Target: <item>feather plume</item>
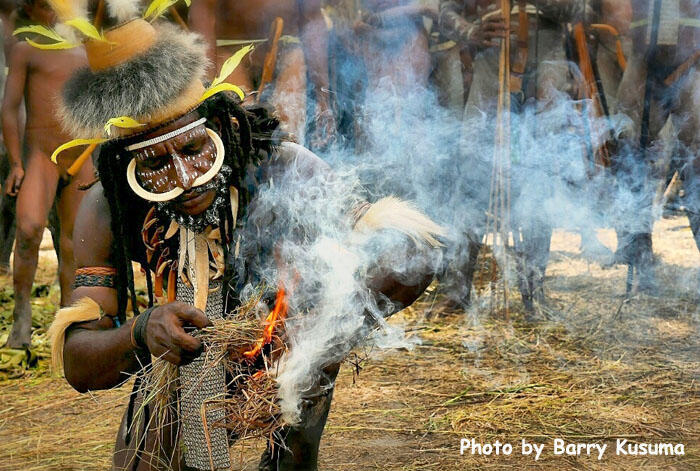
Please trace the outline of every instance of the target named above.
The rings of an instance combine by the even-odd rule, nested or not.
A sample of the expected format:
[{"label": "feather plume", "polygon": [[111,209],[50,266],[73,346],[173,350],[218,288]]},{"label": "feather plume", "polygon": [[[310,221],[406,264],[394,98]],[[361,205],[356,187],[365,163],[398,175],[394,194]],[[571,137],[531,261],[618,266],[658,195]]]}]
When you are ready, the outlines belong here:
[{"label": "feather plume", "polygon": [[57,371],[63,367],[63,352],[65,341],[65,332],[71,324],[81,322],[91,321],[100,319],[101,312],[100,307],[95,301],[88,297],[86,297],[79,300],[71,306],[60,309],[48,331],[52,346],[52,364]]},{"label": "feather plume", "polygon": [[222,66],[219,75],[215,78],[213,80],[211,84],[212,88],[218,85],[224,81],[237,68],[243,58],[253,49],[253,45],[248,45],[243,47],[226,60]]},{"label": "feather plume", "polygon": [[148,7],[142,16],[146,19],[151,18],[151,22],[157,18],[164,13],[167,9],[176,4],[178,0],[153,0]]},{"label": "feather plume", "polygon": [[140,4],[139,0],[107,0],[107,5],[108,13],[110,17],[115,19],[119,23],[123,23],[139,16],[140,10]]},{"label": "feather plume", "polygon": [[200,35],[188,33],[174,25],[163,23],[156,26],[159,37],[157,43],[146,52],[118,66],[102,71],[94,72],[87,68],[80,69],[68,80],[64,88],[60,105],[62,123],[70,135],[78,137],[102,135],[106,122],[116,116],[127,116],[144,123],[148,123],[151,115],[176,99],[194,80],[203,80],[205,69],[209,64],[206,58],[205,47]]},{"label": "feather plume", "polygon": [[393,196],[387,196],[372,204],[363,216],[359,219],[354,228],[357,233],[369,233],[384,229],[392,229],[400,231],[418,243],[426,243],[432,247],[436,248],[444,245],[435,237],[446,237],[446,229],[437,224],[415,207],[412,203],[401,200]]}]

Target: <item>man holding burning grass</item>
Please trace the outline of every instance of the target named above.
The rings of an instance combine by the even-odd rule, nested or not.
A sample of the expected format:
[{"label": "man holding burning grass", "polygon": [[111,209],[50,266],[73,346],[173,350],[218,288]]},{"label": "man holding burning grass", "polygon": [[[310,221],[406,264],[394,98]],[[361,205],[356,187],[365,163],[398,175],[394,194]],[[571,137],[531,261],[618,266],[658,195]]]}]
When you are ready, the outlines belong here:
[{"label": "man holding burning grass", "polygon": [[[117,436],[114,469],[230,469],[229,446],[233,440],[264,434],[270,441],[260,469],[316,469],[319,443],[327,416],[338,362],[384,317],[413,302],[431,280],[431,255],[443,230],[409,204],[389,197],[372,204],[363,201],[347,179],[335,178],[324,163],[306,149],[283,139],[276,119],[263,108],[242,109],[240,89],[223,81],[248,50],[238,51],[206,89],[202,82],[207,64],[201,37],[157,22],[159,3],[152,4],[142,19],[136,2],[110,1],[107,10],[114,27],[102,33],[83,26],[89,65],[70,78],[62,94],[63,122],[77,138],[56,151],[78,145],[101,143],[97,164],[99,180],[84,198],[75,224],[77,276],[72,306],[60,311],[51,329],[55,361],[63,363],[67,380],[79,391],[113,388],[135,374],[134,389]],[[239,425],[248,401],[235,401],[242,389],[252,390],[265,382],[278,390],[279,404]],[[136,293],[132,261],[140,264],[146,278],[148,302],[144,310]],[[256,332],[243,336],[245,320],[255,319]],[[285,326],[275,320],[287,315]]]}]

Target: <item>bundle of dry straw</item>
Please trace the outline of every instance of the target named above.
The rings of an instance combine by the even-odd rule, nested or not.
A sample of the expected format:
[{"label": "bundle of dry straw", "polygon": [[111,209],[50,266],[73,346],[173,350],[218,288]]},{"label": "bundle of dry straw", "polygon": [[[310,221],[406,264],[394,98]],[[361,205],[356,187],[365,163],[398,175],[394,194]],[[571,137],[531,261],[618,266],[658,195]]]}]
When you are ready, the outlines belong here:
[{"label": "bundle of dry straw", "polygon": [[[276,432],[284,425],[280,419],[275,378],[275,364],[286,348],[280,334],[283,328],[283,319],[286,312],[286,303],[283,289],[279,291],[275,305],[276,319],[271,320],[272,313],[265,318],[266,309],[262,300],[266,287],[260,287],[250,299],[225,318],[214,320],[212,325],[194,334],[204,344],[202,378],[210,369],[224,367],[227,379],[227,395],[206,401],[201,414],[205,433],[209,433],[212,428],[226,428],[238,440],[263,437],[277,441]],[[152,365],[140,373],[144,375],[139,390],[143,401],[137,412],[142,414],[143,406],[149,405],[152,428],[163,431],[177,415],[177,399],[180,387],[176,366],[162,359],[154,359]],[[210,410],[225,410],[223,418],[207,423],[206,412]]]}]

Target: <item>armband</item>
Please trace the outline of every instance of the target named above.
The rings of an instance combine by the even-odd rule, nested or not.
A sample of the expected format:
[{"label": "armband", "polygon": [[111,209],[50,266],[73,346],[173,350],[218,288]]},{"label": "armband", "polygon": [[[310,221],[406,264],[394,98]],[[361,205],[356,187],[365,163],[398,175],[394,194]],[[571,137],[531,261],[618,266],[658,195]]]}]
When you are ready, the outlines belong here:
[{"label": "armband", "polygon": [[117,271],[114,267],[92,266],[94,267],[85,267],[77,269],[75,273],[75,279],[73,285],[74,289],[80,287],[100,287],[115,288],[115,278]]}]

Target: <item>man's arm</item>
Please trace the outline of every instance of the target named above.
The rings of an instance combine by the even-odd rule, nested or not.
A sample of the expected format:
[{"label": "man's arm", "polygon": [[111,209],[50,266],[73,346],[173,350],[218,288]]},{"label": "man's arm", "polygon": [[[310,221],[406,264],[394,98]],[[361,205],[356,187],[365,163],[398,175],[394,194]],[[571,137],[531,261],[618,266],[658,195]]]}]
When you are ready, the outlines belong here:
[{"label": "man's arm", "polygon": [[390,300],[391,306],[383,306],[384,314],[389,315],[412,304],[427,287],[435,273],[440,250],[443,245],[439,239],[446,236],[446,230],[417,209],[413,204],[394,197],[385,197],[370,205],[361,205],[353,212],[361,214],[354,226],[354,234],[363,251],[371,255],[372,265],[367,267],[366,277],[367,287],[376,294],[379,302]]},{"label": "man's arm", "polygon": [[[117,291],[111,287],[82,286],[75,289],[72,295],[73,304],[87,297],[97,304],[102,312],[92,313],[98,319],[71,324],[65,332],[65,344],[63,350],[64,369],[66,378],[75,389],[81,392],[89,390],[111,388],[121,383],[141,367],[137,357],[139,350],[132,343],[131,329],[135,319],[130,319],[122,326],[116,327],[115,317],[117,313]],[[174,364],[182,364],[192,360],[201,352],[201,342],[188,334],[182,329],[186,324],[202,328],[210,323],[201,311],[183,303],[174,302],[155,308],[147,322],[145,340],[148,351],[156,357],[160,356]],[[102,187],[96,184],[83,199],[75,224],[74,239],[76,267],[109,267],[113,265],[111,258],[112,239],[108,206],[102,194]],[[61,317],[62,309],[57,316],[57,322]]]},{"label": "man's arm", "polygon": [[301,16],[300,23],[301,38],[307,65],[308,75],[313,86],[316,109],[315,130],[311,140],[312,149],[324,148],[328,145],[335,134],[335,119],[332,111],[329,96],[328,57],[328,30],[322,14],[320,0],[306,0],[301,3],[300,12]]},{"label": "man's arm", "polygon": [[12,47],[8,63],[9,71],[5,86],[5,90],[1,113],[3,134],[10,164],[10,172],[5,183],[5,193],[14,197],[18,192],[24,177],[24,171],[22,161],[20,131],[20,109],[24,95],[27,80],[31,47],[25,42],[19,42]]},{"label": "man's arm", "polygon": [[[391,303],[391,308],[386,314],[392,314],[411,305],[427,288],[435,275],[435,267],[433,262],[435,255],[426,245],[418,245],[406,237],[402,242],[395,245],[390,252],[383,254],[368,274],[367,287],[381,298],[387,298]],[[407,260],[411,260],[410,267],[402,271],[397,271],[392,265],[391,260],[396,258],[397,253],[402,254]]]}]

